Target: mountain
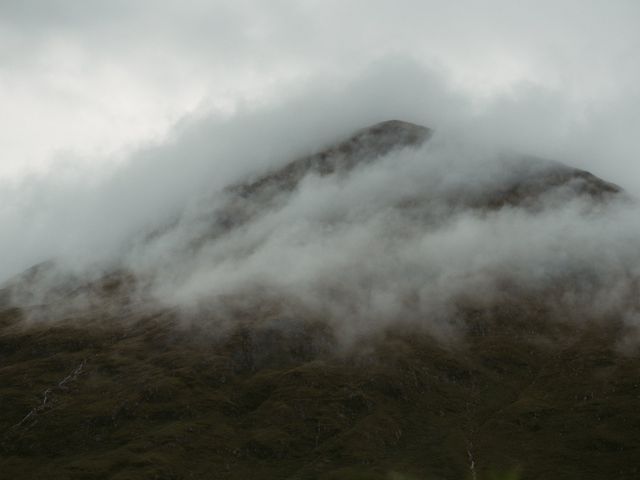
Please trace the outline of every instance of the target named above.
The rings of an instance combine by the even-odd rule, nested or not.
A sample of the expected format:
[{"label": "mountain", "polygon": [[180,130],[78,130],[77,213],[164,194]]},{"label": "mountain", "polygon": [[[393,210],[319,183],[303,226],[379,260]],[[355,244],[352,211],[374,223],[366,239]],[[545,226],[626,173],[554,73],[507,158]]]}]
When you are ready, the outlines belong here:
[{"label": "mountain", "polygon": [[[526,155],[499,159],[492,169],[474,166],[472,178],[462,174],[468,166],[454,167],[457,156],[443,156],[448,163],[441,169],[416,167],[424,156],[438,156],[440,151],[432,130],[414,124],[392,120],[360,130],[347,139],[229,187],[197,214],[170,222],[151,233],[142,233],[131,256],[143,256],[160,248],[152,269],[123,261],[90,278],[60,270],[55,263],[40,264],[12,281],[2,291],[0,308],[0,478],[111,479],[636,479],[640,476],[640,363],[632,339],[635,334],[624,315],[638,302],[633,277],[606,308],[596,309],[581,296],[599,292],[613,277],[600,278],[602,270],[562,263],[560,272],[545,270],[542,282],[522,281],[538,274],[537,256],[522,274],[512,262],[506,270],[496,271],[496,262],[442,276],[425,270],[418,258],[402,263],[398,273],[389,272],[398,261],[396,247],[410,253],[417,243],[404,240],[423,233],[454,231],[459,219],[462,225],[488,225],[488,231],[514,222],[537,222],[560,210],[597,223],[610,216],[609,207],[634,201],[618,187],[579,169]],[[209,276],[192,276],[194,269],[218,268],[229,257],[241,259],[222,272],[230,278],[221,288],[218,277],[185,307],[179,300],[192,291],[183,285],[201,286]],[[299,267],[304,276],[281,282],[299,261],[283,264],[288,257],[278,257],[282,243],[294,259],[320,255],[317,265]],[[457,287],[444,299],[441,289],[424,289],[429,279]],[[337,264],[342,269],[325,271],[340,248],[351,248]],[[379,293],[397,292],[394,297],[380,297],[397,307],[379,310]],[[297,257],[289,251],[312,242],[314,248]],[[251,281],[235,275],[251,264]],[[374,233],[352,236],[364,224]],[[329,199],[321,211],[304,209]],[[260,262],[275,256],[266,273]],[[442,251],[442,265],[456,262]],[[175,302],[164,297],[182,291]],[[385,184],[390,171],[397,183]],[[439,247],[458,237],[443,237]]]}]

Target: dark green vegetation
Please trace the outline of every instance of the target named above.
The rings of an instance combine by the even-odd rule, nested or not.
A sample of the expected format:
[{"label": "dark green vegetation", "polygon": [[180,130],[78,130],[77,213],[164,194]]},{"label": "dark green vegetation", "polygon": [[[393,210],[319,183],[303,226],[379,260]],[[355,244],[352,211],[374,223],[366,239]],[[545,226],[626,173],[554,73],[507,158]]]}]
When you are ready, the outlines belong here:
[{"label": "dark green vegetation", "polygon": [[[452,300],[451,338],[433,338],[423,326],[436,324],[406,295],[407,308],[386,332],[379,327],[344,340],[350,321],[295,307],[296,298],[276,298],[241,291],[190,314],[164,309],[145,295],[145,277],[116,270],[94,281],[56,274],[53,264],[42,264],[22,274],[0,292],[0,479],[159,479],[489,480],[640,479],[640,336],[623,325],[624,312],[638,312],[637,280],[630,276],[628,289],[617,292],[617,303],[586,319],[591,308],[562,300],[565,294],[579,292],[586,299],[590,287],[608,280],[590,277],[588,269],[562,273],[535,290],[511,283],[507,272],[490,278],[497,290],[491,299],[471,290]],[[228,202],[199,221],[211,227],[186,242],[186,249],[195,251],[285,202],[308,172],[325,177],[344,176],[394,148],[420,145],[431,135],[426,128],[394,121],[372,126],[333,148],[298,160],[255,181],[228,189]],[[442,199],[425,190],[392,206],[414,226],[434,223],[433,204],[446,204],[449,211],[472,210],[480,216],[506,207],[535,212],[579,197],[594,211],[625,196],[618,188],[585,172],[534,159],[521,165],[499,185],[478,189],[452,189]],[[179,221],[153,233],[148,243],[179,226]],[[346,296],[337,277],[330,299]],[[23,309],[9,307],[16,299]]]},{"label": "dark green vegetation", "polygon": [[4,310],[0,318],[0,461],[2,478],[90,479],[286,478],[295,479],[470,479],[472,461],[477,479],[640,479],[640,362],[637,357],[616,352],[620,329],[594,324],[587,328],[545,322],[545,312],[520,302],[482,313],[467,311],[461,338],[446,344],[416,330],[383,334],[340,348],[322,324],[297,322],[275,313],[230,331],[214,333],[210,328],[180,326],[169,311],[126,321],[106,318],[71,320],[24,326],[19,309]]}]

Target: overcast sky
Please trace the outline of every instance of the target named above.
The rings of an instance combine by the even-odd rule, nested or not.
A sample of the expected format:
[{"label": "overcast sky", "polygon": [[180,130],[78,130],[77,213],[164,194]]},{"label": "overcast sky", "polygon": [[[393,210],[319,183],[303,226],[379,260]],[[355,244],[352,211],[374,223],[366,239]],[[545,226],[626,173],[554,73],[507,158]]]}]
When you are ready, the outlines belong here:
[{"label": "overcast sky", "polygon": [[[593,155],[614,166],[608,169],[618,182],[640,171],[634,164],[624,171],[636,150],[636,139],[626,135],[637,127],[640,77],[640,4],[632,0],[597,1],[587,0],[538,1],[322,0],[271,1],[231,0],[1,0],[0,5],[0,177],[13,179],[57,165],[94,165],[125,161],[128,152],[149,141],[160,142],[175,122],[195,111],[233,112],[239,107],[273,101],[316,83],[339,85],[358,75],[371,64],[393,58],[413,62],[438,73],[448,84],[480,107],[499,97],[513,115],[535,108],[541,122],[567,118],[564,128],[595,118],[588,133],[603,135],[602,149],[617,143],[616,151],[598,151]],[[400,85],[390,85],[384,96],[393,97]],[[539,105],[540,94],[551,105]],[[526,97],[537,91],[535,100]]]},{"label": "overcast sky", "polygon": [[404,119],[513,150],[553,158],[590,170],[640,196],[639,136],[640,110],[640,3],[632,0],[478,1],[384,0],[180,0],[0,0],[0,250],[10,252],[0,267],[0,281],[38,261],[62,254],[78,257],[114,249],[133,234],[180,210],[198,188],[219,188],[250,172],[313,150],[366,125],[391,118]]}]

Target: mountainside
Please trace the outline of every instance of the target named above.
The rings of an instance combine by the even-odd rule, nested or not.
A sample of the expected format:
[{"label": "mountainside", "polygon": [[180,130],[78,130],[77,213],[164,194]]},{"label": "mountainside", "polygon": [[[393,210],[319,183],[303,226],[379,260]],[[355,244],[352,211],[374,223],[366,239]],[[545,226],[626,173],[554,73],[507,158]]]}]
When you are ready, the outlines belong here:
[{"label": "mountainside", "polygon": [[[60,270],[54,263],[37,266],[4,286],[0,299],[0,478],[227,479],[635,479],[640,477],[640,363],[632,314],[638,310],[637,271],[596,245],[578,254],[567,231],[578,229],[577,238],[595,242],[592,232],[605,231],[618,206],[633,201],[618,187],[581,170],[533,157],[499,158],[489,167],[456,163],[460,155],[444,155],[431,130],[405,122],[389,121],[362,130],[340,143],[228,187],[203,207],[140,237],[124,258],[89,277]],[[534,234],[544,240],[542,254],[525,241]]]}]

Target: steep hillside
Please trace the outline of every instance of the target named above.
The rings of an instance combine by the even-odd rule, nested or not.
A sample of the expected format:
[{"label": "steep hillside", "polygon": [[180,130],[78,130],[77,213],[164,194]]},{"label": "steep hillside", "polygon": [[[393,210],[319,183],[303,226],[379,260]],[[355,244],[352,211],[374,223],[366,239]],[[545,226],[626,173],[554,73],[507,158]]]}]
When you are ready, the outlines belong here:
[{"label": "steep hillside", "polygon": [[[547,276],[542,284],[520,284],[510,271],[501,271],[446,298],[447,316],[441,318],[429,301],[419,297],[421,284],[399,292],[400,306],[383,319],[366,317],[367,310],[352,310],[358,322],[351,323],[351,279],[362,280],[367,293],[381,287],[375,275],[352,277],[344,270],[328,288],[322,304],[291,296],[294,288],[265,289],[262,284],[202,297],[187,307],[158,299],[157,279],[185,265],[185,261],[148,271],[124,263],[92,279],[60,272],[54,264],[39,265],[7,285],[3,291],[0,318],[0,478],[96,479],[476,479],[635,479],[640,477],[640,367],[634,330],[624,315],[638,303],[633,277],[608,308],[593,309],[570,296],[611,280],[596,278],[588,268]],[[251,233],[251,226],[289,204],[308,179],[353,178],[394,151],[416,156],[433,132],[423,127],[393,120],[370,127],[325,150],[228,188],[215,208],[198,213],[198,226],[173,251],[178,259],[188,251],[196,267],[213,251],[211,245]],[[507,173],[479,188],[455,182],[445,189],[411,190],[389,198],[389,218],[403,220],[387,235],[402,238],[410,230],[434,229],[462,212],[480,223],[500,212],[531,216],[574,202],[592,217],[611,203],[629,201],[619,188],[583,171],[552,162],[526,157],[510,162]],[[174,236],[184,222],[177,221],[145,237],[137,249],[155,248]],[[332,217],[323,226],[369,217]],[[389,243],[379,252],[394,257]],[[479,287],[491,283],[490,295]],[[250,254],[260,247],[252,242]]]}]

